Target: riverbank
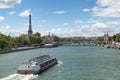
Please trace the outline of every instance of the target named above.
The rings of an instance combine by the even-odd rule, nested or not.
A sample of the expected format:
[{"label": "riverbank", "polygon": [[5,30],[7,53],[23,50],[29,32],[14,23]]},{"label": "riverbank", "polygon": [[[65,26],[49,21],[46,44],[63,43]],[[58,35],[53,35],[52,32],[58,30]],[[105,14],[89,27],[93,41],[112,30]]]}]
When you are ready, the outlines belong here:
[{"label": "riverbank", "polygon": [[20,47],[16,48],[12,48],[7,50],[0,50],[0,54],[8,53],[21,51],[34,49],[41,48],[39,47]]},{"label": "riverbank", "polygon": [[119,49],[120,51],[120,42],[112,42],[108,44],[101,44],[97,46],[108,48],[117,49]]},{"label": "riverbank", "polygon": [[0,49],[0,54],[8,53],[12,52],[16,52],[21,51],[34,49],[43,48],[52,48],[61,46],[61,44],[53,43],[55,44],[46,44],[39,46],[41,45],[35,44],[30,47],[26,46],[25,47],[21,47],[9,48],[1,50]]}]

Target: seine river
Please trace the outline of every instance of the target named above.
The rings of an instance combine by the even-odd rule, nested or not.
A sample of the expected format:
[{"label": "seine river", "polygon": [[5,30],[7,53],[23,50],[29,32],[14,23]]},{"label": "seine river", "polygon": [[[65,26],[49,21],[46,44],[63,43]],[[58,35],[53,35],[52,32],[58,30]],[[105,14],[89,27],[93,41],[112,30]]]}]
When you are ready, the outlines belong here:
[{"label": "seine river", "polygon": [[[120,80],[120,50],[110,49],[100,47],[92,46],[60,46],[62,47],[52,48],[45,48],[30,50],[18,52],[16,52],[5,54],[0,54],[0,80]],[[28,59],[42,55],[44,54],[48,54],[57,58],[59,62],[60,63],[56,65],[39,75],[22,75],[16,74],[16,71],[19,65],[19,64]]]}]

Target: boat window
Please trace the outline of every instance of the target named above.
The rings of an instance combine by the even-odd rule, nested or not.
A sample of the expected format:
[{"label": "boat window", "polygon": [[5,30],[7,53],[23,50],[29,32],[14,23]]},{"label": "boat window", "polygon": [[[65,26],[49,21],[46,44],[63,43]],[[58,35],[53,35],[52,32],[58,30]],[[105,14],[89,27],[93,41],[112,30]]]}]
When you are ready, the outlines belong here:
[{"label": "boat window", "polygon": [[50,60],[50,64],[52,61],[53,60]]},{"label": "boat window", "polygon": [[49,63],[50,62],[47,62],[47,66]]},{"label": "boat window", "polygon": [[30,68],[30,66],[27,67]]}]

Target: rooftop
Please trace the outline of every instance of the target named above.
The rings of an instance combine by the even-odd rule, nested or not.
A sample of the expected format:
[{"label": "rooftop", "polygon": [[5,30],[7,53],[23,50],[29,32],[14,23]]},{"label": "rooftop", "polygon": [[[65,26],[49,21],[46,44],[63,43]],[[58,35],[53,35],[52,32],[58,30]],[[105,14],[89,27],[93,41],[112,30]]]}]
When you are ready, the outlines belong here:
[{"label": "rooftop", "polygon": [[29,64],[27,65],[32,64],[34,64],[32,65],[37,64],[38,64],[46,61],[52,59],[52,57],[48,55],[44,55],[42,56],[38,56],[40,57],[33,58],[22,63],[25,64]]}]

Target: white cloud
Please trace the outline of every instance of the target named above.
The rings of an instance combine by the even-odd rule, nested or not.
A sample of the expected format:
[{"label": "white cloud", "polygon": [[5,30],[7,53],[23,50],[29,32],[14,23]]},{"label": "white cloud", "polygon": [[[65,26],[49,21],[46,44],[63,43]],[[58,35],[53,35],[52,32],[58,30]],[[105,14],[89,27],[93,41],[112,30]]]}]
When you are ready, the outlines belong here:
[{"label": "white cloud", "polygon": [[23,0],[16,0],[17,4],[20,4],[22,1]]},{"label": "white cloud", "polygon": [[[114,22],[110,21],[112,22],[97,22],[91,25],[84,25],[72,28],[56,28],[45,30],[38,31],[37,28],[36,30],[33,30],[34,33],[37,32],[37,31],[41,33],[43,35],[48,35],[48,31],[49,32],[58,36],[63,37],[73,37],[77,36],[75,37],[81,37],[79,36],[84,37],[82,36],[87,37],[92,37],[99,36],[103,36],[105,32],[107,32],[111,35],[113,35],[119,32],[120,30],[120,28],[117,27],[117,25],[120,25],[120,22],[118,21],[112,21]],[[26,24],[21,28],[15,29],[10,28],[10,26],[2,26],[0,27],[0,31],[1,33],[13,36],[18,36],[24,33],[25,34],[27,34],[28,28],[28,23]],[[42,27],[42,25],[37,26],[40,27]]]},{"label": "white cloud", "polygon": [[16,29],[9,28],[11,27],[7,25],[5,26],[0,26],[0,32],[4,34],[14,36],[18,36],[22,34],[27,34],[27,29],[28,31],[27,27],[24,26],[24,28],[20,28],[16,30]]},{"label": "white cloud", "polygon": [[75,20],[74,23],[76,24],[80,24],[82,21],[78,19],[79,20]]},{"label": "white cloud", "polygon": [[67,13],[67,11],[61,10],[59,11],[55,11],[54,14],[63,14]]},{"label": "white cloud", "polygon": [[9,35],[11,31],[9,26],[7,25],[5,26],[1,26],[0,28],[0,32],[4,34]]},{"label": "white cloud", "polygon": [[42,27],[44,25],[39,24],[41,25],[38,25],[38,27]]},{"label": "white cloud", "polygon": [[86,22],[91,23],[95,23],[99,21],[97,18],[97,20],[95,19],[88,19],[88,21]]},{"label": "white cloud", "polygon": [[0,16],[0,21],[3,21],[5,18],[2,16]]},{"label": "white cloud", "polygon": [[17,4],[19,4],[23,1],[21,0],[0,0],[0,8],[2,9],[7,8],[11,8],[15,6]]},{"label": "white cloud", "polygon": [[100,22],[96,22],[98,23],[93,24],[93,26],[99,28],[99,29],[102,28],[107,28],[107,24]]},{"label": "white cloud", "polygon": [[120,21],[109,21],[111,22],[107,22],[105,23],[111,25],[115,26],[120,25]]},{"label": "white cloud", "polygon": [[15,11],[12,11],[7,14],[14,15],[15,13]]},{"label": "white cloud", "polygon": [[11,28],[8,26],[2,26],[1,29],[5,31],[7,31]]},{"label": "white cloud", "polygon": [[28,10],[25,10],[18,15],[24,17],[25,17],[29,16],[31,9],[26,9]]},{"label": "white cloud", "polygon": [[42,20],[43,23],[47,22],[47,20]]},{"label": "white cloud", "polygon": [[89,9],[83,9],[83,12],[88,12],[92,10]]},{"label": "white cloud", "polygon": [[105,32],[107,32],[111,35],[113,35],[119,32],[120,30],[118,27],[112,26],[110,24],[101,22],[96,22],[98,23],[94,23],[94,24],[90,26],[91,25],[83,25],[76,28],[64,29],[66,28],[56,28],[49,30],[44,31],[40,31],[42,34],[47,35],[48,33],[49,32],[50,32],[58,36],[65,37],[73,37],[78,36],[78,37],[82,36],[83,38],[83,36],[88,37],[103,36]]},{"label": "white cloud", "polygon": [[64,26],[68,26],[70,24],[68,23],[63,23]]},{"label": "white cloud", "polygon": [[108,17],[112,17],[116,18],[120,17],[120,1],[118,0],[97,0],[97,6],[96,6],[92,8],[93,14],[95,16]]}]

